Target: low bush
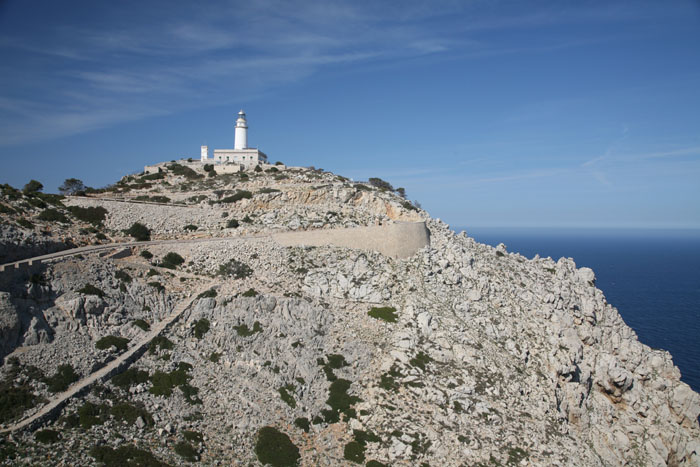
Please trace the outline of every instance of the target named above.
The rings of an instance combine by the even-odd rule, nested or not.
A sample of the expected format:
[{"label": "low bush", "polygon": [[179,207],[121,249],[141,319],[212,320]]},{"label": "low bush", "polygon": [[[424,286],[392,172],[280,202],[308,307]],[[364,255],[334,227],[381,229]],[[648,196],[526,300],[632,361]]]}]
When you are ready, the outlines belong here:
[{"label": "low bush", "polygon": [[124,230],[125,234],[129,235],[138,241],[146,241],[150,240],[150,230],[143,224],[136,222],[128,229]]},{"label": "low bush", "polygon": [[34,228],[34,224],[26,219],[22,217],[16,219],[16,223],[22,227],[29,229],[33,229]]},{"label": "low bush", "polygon": [[272,188],[264,187],[266,188],[261,188],[258,192],[258,193],[263,194],[281,192],[279,191],[281,190]]},{"label": "low bush", "polygon": [[243,297],[254,297],[260,294],[252,288],[250,288],[250,289],[243,293],[242,294]]},{"label": "low bush", "polygon": [[44,210],[38,215],[38,219],[45,221],[53,222],[70,223],[69,219],[61,212],[53,208],[49,208]]},{"label": "low bush", "polygon": [[239,336],[244,337],[248,337],[254,335],[255,333],[262,332],[262,328],[261,324],[257,321],[255,321],[252,331],[246,324],[242,324],[237,326],[233,326]]},{"label": "low bush", "polygon": [[144,250],[139,254],[143,257],[148,260],[150,260],[152,257],[153,259],[153,254],[149,251],[148,250]]},{"label": "low bush", "polygon": [[210,328],[210,324],[209,320],[205,318],[202,318],[195,322],[193,329],[193,332],[196,338],[200,339],[208,332]]},{"label": "low bush", "polygon": [[155,354],[159,350],[170,350],[173,348],[173,344],[167,337],[163,336],[157,336],[152,339],[149,345],[149,350],[151,354]]},{"label": "low bush", "polygon": [[211,353],[208,359],[210,361],[214,363],[218,363],[222,354],[220,353],[212,352],[214,353]]},{"label": "low bush", "polygon": [[154,422],[150,413],[144,408],[135,406],[125,402],[114,404],[110,409],[110,414],[117,420],[126,422],[129,424],[134,424],[139,417],[146,423],[146,425],[152,426]]},{"label": "low bush", "polygon": [[156,281],[152,281],[154,282],[148,282],[148,285],[155,288],[158,292],[161,292],[165,290],[165,286],[163,286],[160,282]]},{"label": "low bush", "polygon": [[133,444],[125,444],[115,449],[104,445],[94,446],[89,453],[97,462],[101,462],[106,467],[140,466],[157,467],[167,467],[168,465],[157,458],[150,452],[138,448]]},{"label": "low bush", "polygon": [[96,226],[101,226],[108,213],[106,209],[100,206],[94,207],[90,207],[70,206],[67,208],[72,215],[79,220],[90,223]]},{"label": "low bush", "polygon": [[185,439],[186,440],[190,442],[197,443],[202,443],[203,441],[203,435],[197,431],[183,430],[182,434]]},{"label": "low bush", "polygon": [[227,228],[235,228],[239,227],[239,223],[238,220],[234,219],[230,219],[227,223]]},{"label": "low bush", "polygon": [[344,457],[345,459],[355,463],[362,464],[365,459],[365,447],[356,441],[351,441],[345,445],[344,450]]},{"label": "low bush", "polygon": [[253,223],[253,219],[248,215],[246,215],[242,220],[242,222],[249,223]]},{"label": "low bush", "polygon": [[116,347],[117,351],[124,351],[128,348],[128,344],[130,340],[127,338],[110,335],[101,338],[97,341],[95,345],[97,349],[101,350],[105,350],[111,348],[112,346]]},{"label": "low bush", "polygon": [[236,279],[240,279],[248,277],[253,273],[252,269],[246,264],[235,259],[233,259],[224,264],[220,265],[217,275],[232,277]]},{"label": "low bush", "polygon": [[86,295],[95,295],[101,298],[103,298],[105,294],[102,290],[90,284],[85,284],[85,286],[78,290],[76,291],[79,293]]},{"label": "low bush", "polygon": [[198,460],[198,454],[196,450],[189,443],[185,441],[179,441],[174,447],[174,451],[184,459],[190,462],[194,462]]},{"label": "low bush", "polygon": [[191,224],[187,224],[189,225],[184,226],[184,230],[187,231],[194,231],[198,230],[198,226]]},{"label": "low bush", "polygon": [[370,316],[377,319],[392,323],[397,322],[398,316],[394,307],[372,307],[368,314]]},{"label": "low bush", "polygon": [[205,291],[199,294],[197,298],[214,298],[218,295],[216,290],[212,288]]},{"label": "low bush", "polygon": [[163,257],[162,261],[158,266],[163,267],[170,269],[176,269],[177,267],[185,262],[184,258],[178,254],[173,252],[169,252]]},{"label": "low bush", "polygon": [[132,324],[138,327],[144,331],[149,331],[150,329],[150,324],[144,320],[142,319],[137,319],[132,322]]},{"label": "low bush", "polygon": [[301,457],[298,449],[292,442],[289,436],[270,426],[267,426],[260,429],[257,434],[255,448],[255,452],[258,459],[262,464],[268,464],[274,467],[290,467],[295,466]]},{"label": "low bush", "polygon": [[292,408],[296,408],[296,402],[291,392],[294,391],[294,386],[290,384],[284,386],[279,388],[279,393],[282,400],[288,405]]},{"label": "low bush", "polygon": [[369,178],[369,184],[381,190],[382,191],[392,191],[393,193],[394,189],[393,186],[389,183],[379,178]]},{"label": "low bush", "polygon": [[34,432],[34,436],[37,441],[46,444],[50,444],[59,441],[59,434],[57,431],[49,429],[45,429]]},{"label": "low bush", "polygon": [[125,283],[131,283],[132,279],[130,275],[124,270],[118,270],[115,274],[115,278]]},{"label": "low bush", "polygon": [[221,203],[233,203],[243,199],[248,199],[252,198],[252,194],[250,191],[242,190],[238,190],[235,194],[224,198],[219,201]]},{"label": "low bush", "polygon": [[44,382],[47,384],[49,392],[56,393],[65,391],[73,383],[79,380],[79,376],[70,364],[63,364],[58,367],[56,372],[53,376],[44,378]]},{"label": "low bush", "polygon": [[403,207],[408,210],[413,211],[418,211],[418,208],[408,201],[404,201],[402,204]]},{"label": "low bush", "polygon": [[165,173],[163,172],[159,172],[155,173],[144,175],[139,179],[142,181],[151,181],[163,179],[165,178]]},{"label": "low bush", "polygon": [[294,424],[301,429],[308,433],[310,429],[310,423],[307,417],[300,417],[295,419]]},{"label": "low bush", "polygon": [[129,368],[123,372],[112,377],[111,381],[113,384],[126,390],[132,385],[141,384],[147,382],[149,378],[149,374],[146,371],[133,368]]}]

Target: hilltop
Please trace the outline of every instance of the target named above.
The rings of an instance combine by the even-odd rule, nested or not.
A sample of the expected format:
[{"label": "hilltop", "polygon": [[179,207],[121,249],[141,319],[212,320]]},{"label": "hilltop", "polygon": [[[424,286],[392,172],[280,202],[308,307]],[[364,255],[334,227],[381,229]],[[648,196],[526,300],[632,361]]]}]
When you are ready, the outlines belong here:
[{"label": "hilltop", "polygon": [[[643,345],[596,286],[594,271],[577,267],[572,259],[530,258],[478,243],[464,233],[457,234],[404,197],[386,182],[359,183],[319,169],[303,168],[216,174],[214,167],[180,161],[163,164],[160,172],[127,176],[108,188],[65,197],[3,187],[0,202],[2,263],[75,247],[104,245],[107,250],[91,250],[0,273],[0,331],[3,347],[1,421],[6,428],[26,420],[72,385],[102,371],[107,373],[35,423],[3,435],[0,454],[7,464],[116,465],[128,458],[137,465],[202,463],[208,465],[385,465],[697,465],[700,460],[700,396],[683,383],[669,353]],[[404,223],[426,225],[430,243],[405,255],[333,244],[311,244],[312,232],[367,232]],[[299,240],[281,241],[290,232],[303,233]]]}]

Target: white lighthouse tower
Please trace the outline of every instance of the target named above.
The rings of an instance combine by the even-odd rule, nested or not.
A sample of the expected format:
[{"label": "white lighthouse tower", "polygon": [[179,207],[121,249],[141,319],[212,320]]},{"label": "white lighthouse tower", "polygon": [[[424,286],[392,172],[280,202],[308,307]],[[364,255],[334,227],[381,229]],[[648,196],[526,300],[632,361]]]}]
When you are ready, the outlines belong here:
[{"label": "white lighthouse tower", "polygon": [[234,150],[248,149],[247,140],[247,130],[248,128],[245,114],[243,110],[238,113],[238,119],[236,120],[235,133],[235,139]]}]

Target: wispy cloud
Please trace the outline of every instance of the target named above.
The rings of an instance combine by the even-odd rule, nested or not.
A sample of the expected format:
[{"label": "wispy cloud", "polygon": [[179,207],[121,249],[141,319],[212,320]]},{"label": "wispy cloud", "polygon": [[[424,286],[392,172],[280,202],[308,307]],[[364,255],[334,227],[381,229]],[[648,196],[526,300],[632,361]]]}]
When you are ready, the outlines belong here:
[{"label": "wispy cloud", "polygon": [[198,107],[209,101],[219,104],[241,100],[252,93],[263,93],[282,83],[295,83],[332,65],[382,63],[408,58],[442,56],[458,59],[578,46],[580,41],[516,48],[490,43],[470,37],[474,32],[515,27],[530,28],[545,24],[577,20],[603,21],[622,13],[615,9],[604,9],[583,20],[577,9],[545,8],[528,14],[509,17],[477,15],[478,3],[443,0],[436,2],[411,1],[399,3],[258,0],[254,2],[222,1],[205,9],[185,3],[159,2],[133,3],[130,8],[115,4],[90,5],[84,13],[92,13],[94,21],[82,21],[68,14],[42,25],[39,31],[21,26],[32,21],[31,11],[25,10],[23,18],[12,18],[19,26],[0,31],[0,54],[7,65],[0,79],[4,97],[0,102],[0,145],[73,134],[126,121]]}]

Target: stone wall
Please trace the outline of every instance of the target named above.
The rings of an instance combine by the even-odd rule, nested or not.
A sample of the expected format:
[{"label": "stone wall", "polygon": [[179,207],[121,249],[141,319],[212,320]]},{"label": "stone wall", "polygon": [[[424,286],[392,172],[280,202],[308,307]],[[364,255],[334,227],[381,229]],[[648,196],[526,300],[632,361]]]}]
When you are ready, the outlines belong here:
[{"label": "stone wall", "polygon": [[430,244],[430,233],[424,222],[395,222],[377,226],[320,230],[297,232],[288,232],[271,235],[275,241],[284,246],[323,246],[328,245],[376,251],[384,255],[396,258],[403,258],[410,257],[422,248]]}]

